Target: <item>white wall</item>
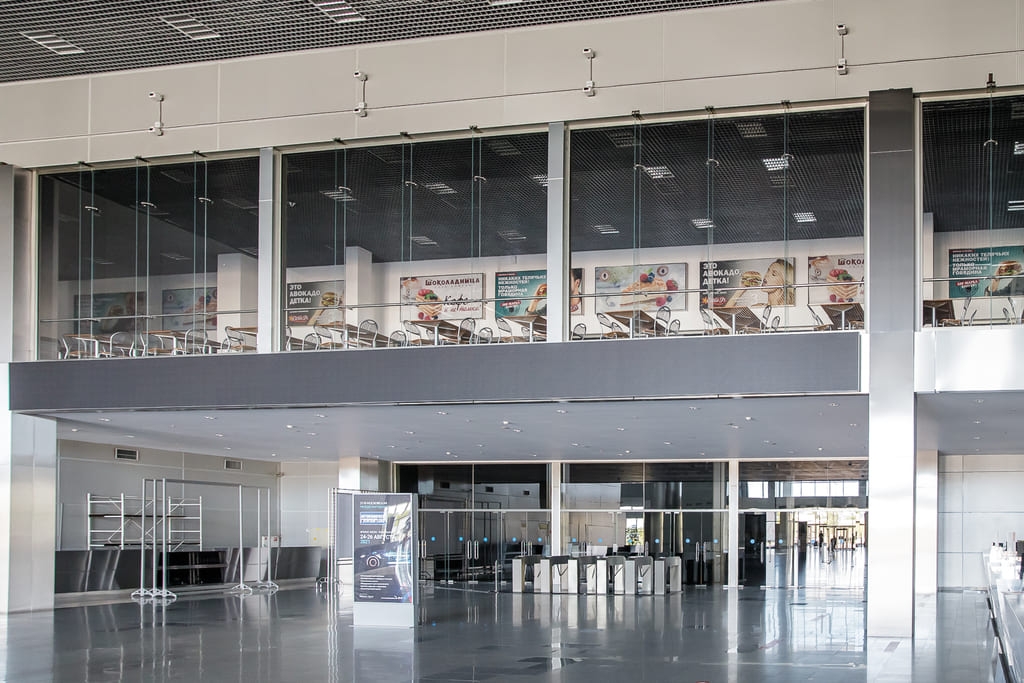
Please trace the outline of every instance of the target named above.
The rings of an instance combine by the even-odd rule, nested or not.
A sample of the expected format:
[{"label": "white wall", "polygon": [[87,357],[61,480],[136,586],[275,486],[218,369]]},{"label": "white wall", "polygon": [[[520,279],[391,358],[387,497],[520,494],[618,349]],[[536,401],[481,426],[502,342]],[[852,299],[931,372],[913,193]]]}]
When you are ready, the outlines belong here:
[{"label": "white wall", "polygon": [[[142,480],[146,478],[172,478],[271,487],[271,526],[277,533],[279,500],[277,463],[244,459],[242,471],[225,471],[223,458],[182,452],[140,448],[138,462],[114,460],[114,445],[62,440],[58,444],[58,488],[59,542],[57,550],[85,549],[87,545],[87,494],[141,496]],[[238,489],[223,487],[187,485],[184,489],[184,497],[203,497],[203,544],[208,548],[238,546]],[[243,495],[243,540],[246,545],[255,546],[258,541],[256,525],[256,493],[248,490]],[[182,496],[182,489],[168,484],[168,496]],[[266,507],[260,521],[262,534],[266,535]]]},{"label": "white wall", "polygon": [[[1000,86],[1021,83],[1024,66],[1019,38],[1024,18],[1024,0],[858,0],[779,0],[769,3],[696,9],[642,16],[257,57],[238,60],[0,85],[0,160],[28,168],[88,161],[114,160],[307,143],[409,133],[419,133],[621,116],[638,109],[646,114],[741,106],[865,97],[870,90],[911,87],[920,92],[982,88],[990,71]],[[146,132],[157,112],[147,92],[164,92],[165,136],[156,137]],[[588,66],[580,51],[584,46],[594,49],[595,98],[581,94]],[[844,46],[850,73],[840,77],[834,68],[841,48],[835,23],[849,26]],[[360,84],[350,76],[354,70],[366,71],[367,118],[351,112],[360,96]]]},{"label": "white wall", "polygon": [[939,455],[938,542],[938,588],[986,588],[988,584],[985,576],[982,556],[988,552],[993,542],[1006,542],[1011,549],[1016,538],[1024,538],[1024,462],[1024,455]]}]

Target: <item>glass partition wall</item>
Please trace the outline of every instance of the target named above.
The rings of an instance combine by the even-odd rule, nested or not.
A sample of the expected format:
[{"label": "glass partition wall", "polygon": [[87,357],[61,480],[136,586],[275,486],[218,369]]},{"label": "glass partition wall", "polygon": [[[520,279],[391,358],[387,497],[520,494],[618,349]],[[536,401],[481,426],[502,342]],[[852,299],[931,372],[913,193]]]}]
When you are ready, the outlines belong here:
[{"label": "glass partition wall", "polygon": [[255,349],[256,312],[258,159],[211,160],[197,155],[189,162],[155,165],[139,158],[131,168],[96,169],[83,165],[76,171],[41,176],[40,184],[39,355],[40,359],[147,356]]},{"label": "glass partition wall", "polygon": [[728,463],[692,462],[665,463],[617,463],[567,464],[562,466],[562,535],[565,554],[678,556],[683,559],[683,583],[703,585],[725,583],[728,552],[727,495]]},{"label": "glass partition wall", "polygon": [[402,143],[378,147],[352,148],[343,145],[328,151],[285,156],[284,216],[287,274],[286,312],[290,347],[310,349],[450,344],[502,341],[539,341],[543,339],[546,286],[546,201],[547,137],[537,134]]},{"label": "glass partition wall", "polygon": [[922,104],[923,230],[924,237],[922,326],[963,326],[1020,325],[1024,312],[1024,188],[1019,179],[1024,170],[1024,96],[996,97],[992,94],[984,98],[926,103]]},{"label": "glass partition wall", "polygon": [[573,272],[582,273],[583,307],[573,310],[574,337],[610,338],[838,329],[862,326],[864,286],[864,113],[862,109],[790,113],[786,108],[777,114],[745,118],[721,118],[712,111],[703,119],[668,123],[635,121],[631,126],[575,130],[571,139],[570,241]]}]

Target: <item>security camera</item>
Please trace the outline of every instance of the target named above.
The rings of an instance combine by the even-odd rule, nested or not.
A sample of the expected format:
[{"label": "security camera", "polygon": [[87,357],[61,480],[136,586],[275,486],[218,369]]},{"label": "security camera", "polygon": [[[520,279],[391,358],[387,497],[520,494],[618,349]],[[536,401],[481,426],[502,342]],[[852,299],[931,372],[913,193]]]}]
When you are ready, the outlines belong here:
[{"label": "security camera", "polygon": [[838,75],[846,75],[848,72],[847,60],[845,58],[841,58],[837,60],[836,70]]},{"label": "security camera", "polygon": [[363,82],[367,81],[368,77],[366,73],[359,71],[353,72],[353,77],[358,80]]},{"label": "security camera", "polygon": [[165,98],[163,94],[155,91],[150,91],[148,94],[148,98],[159,102],[163,102]]},{"label": "security camera", "polygon": [[595,51],[588,47],[582,49],[582,53],[585,58],[589,59],[593,59],[596,55]]},{"label": "security camera", "polygon": [[837,24],[836,27],[837,35],[844,36],[848,34],[848,27],[844,24]]},{"label": "security camera", "polygon": [[164,124],[160,121],[156,121],[153,125],[149,127],[148,132],[156,136],[162,136],[164,133]]},{"label": "security camera", "polygon": [[596,95],[596,90],[594,81],[587,81],[583,87],[582,92],[588,97],[592,97]]},{"label": "security camera", "polygon": [[367,107],[365,102],[359,102],[354,109],[353,113],[360,117],[367,117]]}]

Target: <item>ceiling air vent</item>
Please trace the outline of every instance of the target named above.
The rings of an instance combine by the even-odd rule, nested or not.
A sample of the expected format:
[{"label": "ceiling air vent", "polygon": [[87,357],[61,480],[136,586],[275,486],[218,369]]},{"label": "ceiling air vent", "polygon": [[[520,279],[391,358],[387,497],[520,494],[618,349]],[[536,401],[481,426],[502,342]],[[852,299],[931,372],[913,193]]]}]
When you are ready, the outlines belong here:
[{"label": "ceiling air vent", "polygon": [[233,459],[225,459],[224,464],[224,468],[227,470],[234,470],[238,471],[242,470],[242,461]]},{"label": "ceiling air vent", "polygon": [[115,448],[115,460],[134,461],[138,461],[138,450],[134,449],[120,448]]}]

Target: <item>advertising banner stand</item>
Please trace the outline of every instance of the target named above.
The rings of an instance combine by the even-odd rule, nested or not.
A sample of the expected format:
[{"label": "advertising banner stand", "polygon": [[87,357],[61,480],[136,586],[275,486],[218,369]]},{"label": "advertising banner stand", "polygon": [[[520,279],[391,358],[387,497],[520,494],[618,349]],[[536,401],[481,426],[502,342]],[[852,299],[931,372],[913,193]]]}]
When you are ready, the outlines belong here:
[{"label": "advertising banner stand", "polygon": [[374,493],[359,493],[352,496],[353,591],[353,626],[396,627],[410,628],[416,626],[416,608],[419,602],[418,577],[417,500],[414,494]]}]

